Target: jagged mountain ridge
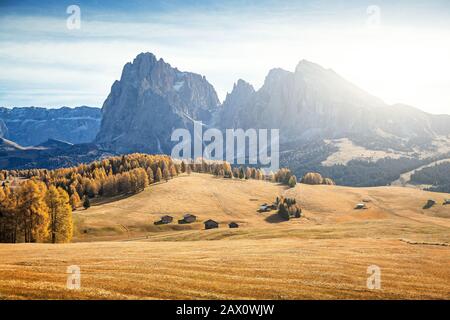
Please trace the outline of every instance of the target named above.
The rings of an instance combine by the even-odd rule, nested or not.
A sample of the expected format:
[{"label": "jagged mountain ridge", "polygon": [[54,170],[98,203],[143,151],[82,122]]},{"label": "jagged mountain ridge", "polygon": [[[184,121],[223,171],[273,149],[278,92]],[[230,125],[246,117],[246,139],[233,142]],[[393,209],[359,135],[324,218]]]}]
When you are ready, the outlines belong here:
[{"label": "jagged mountain ridge", "polygon": [[[150,53],[141,53],[132,62],[125,65],[120,81],[114,83],[102,110],[103,117],[101,128],[95,141],[104,148],[118,153],[141,152],[170,154],[175,142],[169,140],[174,129],[181,128],[192,129],[193,120],[202,120],[206,128],[280,129],[280,164],[289,167],[299,176],[310,170],[322,172],[343,184],[363,186],[388,184],[402,172],[450,154],[450,115],[432,115],[415,108],[403,105],[389,105],[354,85],[331,70],[305,60],[301,61],[293,72],[273,68],[268,74],[262,87],[258,90],[243,80],[238,80],[221,105],[213,86],[202,76],[187,72],[182,72]],[[343,172],[341,165],[346,167],[346,177],[341,176]]]},{"label": "jagged mountain ridge", "polygon": [[428,114],[415,108],[403,105],[388,106],[381,100],[365,92],[344,79],[331,70],[327,70],[316,64],[303,60],[297,66],[295,72],[278,69],[271,70],[266,78],[263,86],[257,91],[243,80],[239,80],[224,102],[221,119],[221,127],[260,128],[281,128],[280,136],[283,142],[349,138],[358,144],[373,148],[383,148],[404,149],[411,148],[417,144],[423,145],[439,136],[446,136],[450,134],[450,116],[440,116]]},{"label": "jagged mountain ridge", "polygon": [[124,67],[120,81],[114,83],[102,110],[103,120],[96,142],[107,148],[120,153],[139,151],[157,153],[170,153],[173,144],[170,140],[171,132],[177,128],[191,128],[193,120],[202,120],[208,127],[229,128],[280,128],[281,144],[304,144],[313,141],[348,138],[358,145],[377,150],[390,149],[413,153],[419,149],[433,148],[433,139],[450,135],[450,115],[431,115],[412,107],[401,105],[390,106],[344,79],[332,70],[323,68],[317,64],[304,60],[299,63],[294,72],[273,68],[268,74],[262,87],[258,90],[243,80],[238,80],[221,106],[213,86],[203,77],[194,73],[182,72],[150,53],[142,53]]},{"label": "jagged mountain ridge", "polygon": [[61,140],[76,144],[79,143],[87,143],[93,141],[100,127],[101,117],[101,110],[97,108],[82,106],[81,107],[73,108],[64,107],[56,109],[51,109],[31,107],[0,108],[0,137],[6,138],[24,146],[34,146],[51,139]]},{"label": "jagged mountain ridge", "polygon": [[95,141],[104,147],[121,153],[137,151],[155,153],[169,153],[172,145],[170,139],[172,131],[177,128],[192,128],[192,119],[210,122],[213,113],[218,107],[220,103],[215,90],[204,76],[188,72],[182,72],[172,67],[162,59],[157,60],[152,53],[142,53],[137,56],[132,63],[127,63],[124,67],[120,81],[116,81],[111,88],[111,92],[104,103],[102,110],[103,117],[100,130]]},{"label": "jagged mountain ridge", "polygon": [[[98,149],[117,154],[134,152],[163,153],[170,154],[174,143],[169,140],[173,130],[179,128],[192,129],[193,120],[201,120],[209,128],[280,128],[280,165],[292,168],[298,176],[309,170],[321,171],[343,184],[356,185],[380,185],[388,183],[404,170],[436,160],[450,153],[450,115],[431,115],[412,107],[403,105],[389,105],[347,81],[333,71],[307,61],[301,61],[293,72],[275,68],[269,72],[262,87],[258,90],[243,80],[238,80],[221,105],[213,86],[201,75],[181,71],[150,53],[142,53],[124,66],[121,78],[112,85],[111,91],[103,105],[100,130],[94,141]],[[48,167],[71,162],[69,157],[75,157],[76,162],[84,161],[73,150],[91,152],[89,159],[100,156],[104,153],[75,146],[68,148],[64,141],[75,143],[70,139],[50,134],[51,141],[42,140],[33,144],[48,150],[72,150],[64,153],[65,161],[38,162],[34,156],[31,164],[26,160],[30,154],[42,157],[54,157],[54,152],[15,153],[23,157],[20,163],[8,162],[10,167],[42,165]],[[0,121],[0,134],[7,138],[11,136],[7,119],[3,127]],[[387,176],[374,181],[373,174],[379,174],[387,168],[392,168]],[[341,177],[342,168],[333,166],[342,164],[347,167],[346,177]],[[31,138],[34,134],[32,130],[26,132],[22,138]],[[367,160],[374,162],[370,167],[371,177],[368,173]],[[51,133],[54,122],[46,122]],[[44,111],[31,108],[33,113],[40,114]],[[363,163],[352,163],[352,159],[362,159]],[[374,163],[385,158],[392,158],[386,162]],[[25,120],[23,126],[28,130]]]}]

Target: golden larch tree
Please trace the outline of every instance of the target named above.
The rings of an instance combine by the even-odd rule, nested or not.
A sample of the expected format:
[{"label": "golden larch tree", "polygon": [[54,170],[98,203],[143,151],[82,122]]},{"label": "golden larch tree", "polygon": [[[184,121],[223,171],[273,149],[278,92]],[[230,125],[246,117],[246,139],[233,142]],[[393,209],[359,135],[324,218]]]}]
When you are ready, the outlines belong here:
[{"label": "golden larch tree", "polygon": [[28,180],[21,184],[18,190],[18,197],[17,212],[20,222],[20,227],[23,233],[25,242],[34,242],[41,241],[47,238],[49,227],[49,210],[45,201],[47,188],[43,182],[39,182],[32,180]]}]

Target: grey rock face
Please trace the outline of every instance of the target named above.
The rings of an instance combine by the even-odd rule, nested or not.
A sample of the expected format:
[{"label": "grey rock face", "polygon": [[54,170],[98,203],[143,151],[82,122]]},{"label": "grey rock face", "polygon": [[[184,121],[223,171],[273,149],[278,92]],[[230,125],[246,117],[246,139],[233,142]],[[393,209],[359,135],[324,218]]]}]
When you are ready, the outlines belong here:
[{"label": "grey rock face", "polygon": [[401,148],[412,147],[415,141],[422,144],[440,135],[450,135],[450,116],[433,116],[412,107],[400,105],[389,106],[379,99],[365,92],[339,76],[334,71],[325,69],[309,61],[300,61],[294,73],[280,69],[274,69],[269,72],[261,89],[257,91],[250,89],[248,84],[239,83],[234,86],[232,93],[228,95],[223,105],[221,124],[225,128],[279,128],[282,142],[345,138],[350,138],[359,144],[376,148]]},{"label": "grey rock face", "polygon": [[210,121],[213,113],[219,106],[219,101],[213,86],[203,77],[197,74],[186,72],[182,72],[172,67],[161,59],[157,60],[152,53],[142,53],[137,56],[132,63],[127,63],[124,67],[120,81],[116,81],[111,88],[111,92],[104,103],[102,110],[103,117],[100,130],[95,141],[107,149],[122,153],[132,152],[169,153],[173,144],[170,140],[171,132],[177,128],[192,128],[192,119],[206,122]]},{"label": "grey rock face", "polygon": [[[71,108],[64,107],[57,109],[51,109],[30,107],[6,109],[8,108],[0,108],[0,130],[6,138],[24,146],[34,146],[44,142],[50,139],[55,139],[65,141],[72,143],[85,143],[93,141],[100,127],[101,113],[100,108],[83,107]],[[2,130],[2,123],[6,126]]]},{"label": "grey rock face", "polygon": [[2,119],[0,119],[0,138],[5,137],[9,136],[8,135],[8,130],[6,126],[6,125]]},{"label": "grey rock face", "polygon": [[369,148],[386,150],[391,149],[412,152],[416,147],[427,148],[436,137],[450,135],[450,116],[434,116],[409,106],[399,105],[390,106],[344,79],[333,71],[304,60],[299,63],[293,73],[279,68],[269,72],[262,87],[257,91],[248,83],[240,79],[220,107],[215,90],[202,76],[192,73],[182,72],[150,53],[142,53],[124,67],[120,81],[114,83],[102,110],[103,117],[100,131],[95,141],[105,149],[120,153],[133,152],[170,153],[173,144],[169,139],[175,128],[192,128],[192,120],[200,120],[209,126],[223,128],[255,128],[280,129],[281,144],[297,145],[325,139],[349,138],[355,143]]}]

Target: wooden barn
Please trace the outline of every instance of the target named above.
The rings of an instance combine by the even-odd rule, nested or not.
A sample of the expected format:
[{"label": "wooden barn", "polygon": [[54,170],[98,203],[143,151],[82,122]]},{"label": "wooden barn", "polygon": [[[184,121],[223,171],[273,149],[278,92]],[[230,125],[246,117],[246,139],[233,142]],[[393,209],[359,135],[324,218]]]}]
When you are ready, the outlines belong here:
[{"label": "wooden barn", "polygon": [[168,224],[172,222],[173,221],[173,217],[166,215],[164,216],[162,216],[160,220],[153,223],[156,225],[167,224]]},{"label": "wooden barn", "polygon": [[197,218],[195,215],[189,214],[185,214],[183,217],[183,219],[179,220],[178,221],[179,224],[187,224],[195,222]]},{"label": "wooden barn", "polygon": [[239,224],[235,222],[231,222],[230,224],[229,222],[229,228],[239,228]]},{"label": "wooden barn", "polygon": [[219,223],[213,220],[210,219],[204,222],[205,228],[206,229],[210,229],[217,228],[219,227]]}]

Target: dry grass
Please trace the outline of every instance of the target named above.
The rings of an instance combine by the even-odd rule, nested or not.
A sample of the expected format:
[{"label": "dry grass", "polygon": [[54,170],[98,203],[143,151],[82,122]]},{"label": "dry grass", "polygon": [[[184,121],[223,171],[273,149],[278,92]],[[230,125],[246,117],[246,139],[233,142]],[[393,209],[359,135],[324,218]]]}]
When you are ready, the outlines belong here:
[{"label": "dry grass", "polygon": [[[277,195],[282,194],[286,188],[276,184],[250,180],[246,181],[223,179],[201,174],[193,174],[190,176],[184,175],[165,183],[157,184],[134,196],[92,207],[87,210],[80,210],[75,213],[76,231],[75,241],[89,241],[103,239],[112,240],[132,238],[161,232],[197,229],[203,228],[203,224],[199,222],[187,225],[177,225],[176,220],[181,219],[185,213],[191,213],[198,216],[199,221],[204,221],[210,218],[214,219],[224,224],[235,221],[246,226],[266,225],[264,216],[255,214],[261,203],[273,201]],[[167,214],[173,216],[175,220],[174,224],[158,226],[152,224],[162,216]]]},{"label": "dry grass", "polygon": [[[298,240],[286,239],[219,241],[173,242],[122,242],[62,245],[3,245],[0,250],[3,259],[0,265],[1,270],[0,293],[6,298],[49,298],[53,299],[70,298],[88,299],[93,298],[121,299],[125,298],[164,299],[313,299],[432,298],[449,298],[450,260],[449,247],[411,245],[395,240],[349,239],[344,241],[338,240]],[[73,264],[80,265],[82,272],[82,289],[78,291],[65,290],[66,267]],[[381,268],[382,290],[368,290],[366,286],[367,267],[374,264]]]},{"label": "dry grass", "polygon": [[[61,245],[37,244],[0,245],[0,298],[100,299],[219,299],[347,299],[351,298],[362,299],[382,298],[391,299],[450,299],[450,207],[440,205],[448,195],[403,188],[355,188],[299,185],[293,190],[267,182],[226,180],[204,175],[193,174],[151,187],[140,194],[78,211],[75,215],[78,243]],[[270,202],[280,194],[296,197],[304,210],[304,218],[281,223],[273,213],[260,214],[255,212],[261,203]],[[153,225],[160,215],[171,214],[177,219],[188,211],[199,216],[200,222],[182,226],[175,224],[160,226]],[[82,289],[77,291],[66,290],[66,268],[70,265],[80,265],[82,272]],[[367,267],[374,264],[381,268],[382,290],[370,290],[366,288]],[[202,221],[210,218],[220,221],[221,228],[214,230],[202,230]],[[435,199],[440,204],[425,211],[421,208],[429,198]],[[367,200],[368,210],[353,210],[354,204]],[[223,225],[230,221],[238,221],[241,228],[230,230]],[[98,240],[114,240],[105,243]]]}]

